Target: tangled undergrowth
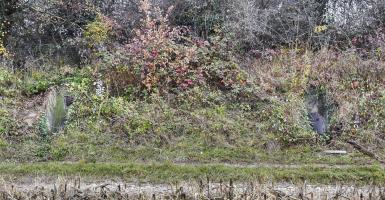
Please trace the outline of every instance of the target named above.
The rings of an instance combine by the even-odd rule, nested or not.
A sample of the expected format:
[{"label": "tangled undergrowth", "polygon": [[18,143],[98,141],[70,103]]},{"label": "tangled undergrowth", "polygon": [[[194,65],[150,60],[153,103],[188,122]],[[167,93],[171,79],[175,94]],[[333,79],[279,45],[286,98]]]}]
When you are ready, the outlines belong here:
[{"label": "tangled undergrowth", "polygon": [[[279,49],[266,51],[266,56],[248,56],[249,63],[239,58],[231,51],[228,39],[219,32],[216,37],[205,40],[195,37],[184,27],[171,27],[168,22],[168,13],[162,14],[160,10],[153,10],[145,0],[140,8],[144,17],[141,28],[135,30],[135,37],[123,45],[115,45],[109,42],[108,37],[114,23],[107,24],[102,16],[89,24],[85,40],[94,43],[93,62],[89,65],[78,68],[66,66],[61,66],[54,70],[29,69],[25,71],[12,71],[4,65],[0,69],[0,148],[5,148],[1,156],[12,160],[11,152],[29,150],[19,155],[21,160],[78,160],[90,158],[97,160],[102,151],[111,152],[123,152],[124,148],[147,146],[161,149],[180,145],[198,149],[212,147],[264,149],[274,143],[276,150],[307,145],[330,145],[334,148],[346,147],[344,141],[350,139],[358,141],[369,149],[382,154],[385,137],[385,64],[380,56],[363,56],[356,50],[337,51],[330,48],[324,48],[315,52],[305,49]],[[39,135],[41,128],[37,122],[27,129],[22,125],[26,121],[13,114],[25,108],[21,105],[30,99],[43,94],[53,85],[63,87],[76,99],[68,110],[66,126],[60,133],[43,140]],[[326,99],[328,110],[328,121],[327,134],[321,137],[312,130],[309,120],[306,99],[311,90]],[[104,27],[109,30],[101,30],[101,34],[92,39],[92,32],[98,32],[98,27]]]}]

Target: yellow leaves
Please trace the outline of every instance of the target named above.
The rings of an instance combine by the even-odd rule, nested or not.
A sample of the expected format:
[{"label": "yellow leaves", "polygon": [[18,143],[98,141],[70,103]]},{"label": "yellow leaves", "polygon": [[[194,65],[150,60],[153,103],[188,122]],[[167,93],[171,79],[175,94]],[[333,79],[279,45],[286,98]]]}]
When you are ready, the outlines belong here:
[{"label": "yellow leaves", "polygon": [[5,55],[6,55],[7,51],[0,42],[0,56]]},{"label": "yellow leaves", "polygon": [[236,80],[242,85],[246,84],[247,80],[247,79],[246,75],[242,73],[238,73],[236,77]]},{"label": "yellow leaves", "polygon": [[297,72],[292,80],[291,84],[291,88],[303,89],[305,88],[307,83],[308,83],[309,77],[311,73],[311,69],[313,67],[309,64],[306,64],[308,65],[305,65]]},{"label": "yellow leaves", "polygon": [[313,67],[309,64],[307,65],[305,65],[303,76],[303,80],[306,81],[307,81],[309,76],[311,72],[311,67]]},{"label": "yellow leaves", "polygon": [[9,54],[7,50],[4,46],[1,40],[1,37],[0,39],[0,56],[4,56],[6,59],[9,55]]},{"label": "yellow leaves", "polygon": [[3,39],[5,34],[1,29],[0,27],[0,56],[2,56],[7,57],[8,55],[8,53],[5,47],[4,48]]},{"label": "yellow leaves", "polygon": [[84,33],[85,38],[89,41],[90,41],[90,44],[93,45],[100,44],[106,42],[109,36],[109,32],[111,31],[111,27],[103,20],[102,16],[98,16],[96,20],[95,21],[88,24]]},{"label": "yellow leaves", "polygon": [[321,26],[317,26],[314,28],[314,32],[316,33],[320,33],[326,31],[328,29],[327,25],[319,25]]},{"label": "yellow leaves", "polygon": [[379,47],[375,49],[375,53],[377,57],[381,57],[381,56],[383,53],[382,49]]}]

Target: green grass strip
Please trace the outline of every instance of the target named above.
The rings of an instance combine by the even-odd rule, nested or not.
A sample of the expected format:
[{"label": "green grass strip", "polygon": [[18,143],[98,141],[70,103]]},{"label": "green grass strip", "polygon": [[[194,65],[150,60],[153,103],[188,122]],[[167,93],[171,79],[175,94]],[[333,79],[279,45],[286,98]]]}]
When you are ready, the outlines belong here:
[{"label": "green grass strip", "polygon": [[0,175],[23,176],[77,176],[101,178],[116,177],[122,178],[125,180],[134,180],[147,181],[157,183],[163,182],[186,181],[204,179],[208,177],[214,181],[224,180],[245,181],[288,181],[299,182],[305,180],[311,183],[320,183],[324,184],[341,183],[368,184],[381,184],[385,183],[385,171],[382,167],[378,166],[338,168],[326,168],[306,166],[295,168],[285,168],[263,167],[254,168],[226,166],[222,165],[204,165],[200,166],[188,165],[178,165],[167,163],[142,164],[134,163],[62,163],[49,162],[51,163],[15,164],[6,163],[0,164]]}]

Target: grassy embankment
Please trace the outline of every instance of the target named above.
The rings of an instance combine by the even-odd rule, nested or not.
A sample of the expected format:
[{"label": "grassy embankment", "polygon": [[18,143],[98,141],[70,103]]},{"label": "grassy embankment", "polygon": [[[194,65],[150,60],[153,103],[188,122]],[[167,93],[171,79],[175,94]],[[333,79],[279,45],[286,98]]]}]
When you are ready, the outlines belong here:
[{"label": "grassy embankment", "polygon": [[129,181],[135,180],[155,182],[191,181],[209,178],[214,181],[234,179],[232,180],[239,181],[287,181],[298,182],[306,180],[312,183],[323,183],[328,184],[332,183],[377,184],[381,184],[385,182],[385,170],[381,167],[376,165],[364,167],[330,168],[315,167],[311,165],[293,168],[265,167],[252,168],[244,167],[235,167],[220,165],[204,165],[200,166],[190,165],[177,165],[168,163],[162,164],[114,163],[62,163],[53,162],[49,163],[19,164],[0,164],[0,173],[4,176],[8,175],[15,176],[67,176],[80,176],[99,179],[104,178],[122,178]]},{"label": "grassy embankment", "polygon": [[[340,121],[344,122],[345,127],[332,144],[316,136],[306,121],[304,98],[308,82],[300,81],[300,87],[297,83],[296,67],[293,63],[293,74],[287,75],[285,66],[278,63],[273,71],[266,67],[265,75],[257,75],[261,77],[271,76],[274,81],[269,85],[256,81],[255,85],[260,96],[267,99],[246,99],[241,102],[233,99],[236,93],[227,93],[213,88],[194,88],[188,93],[168,99],[160,96],[150,96],[146,99],[139,99],[129,93],[118,96],[107,95],[101,98],[94,95],[95,89],[93,84],[96,80],[90,69],[73,69],[67,73],[33,70],[29,73],[11,72],[5,68],[1,70],[0,90],[1,94],[0,121],[0,159],[4,161],[1,165],[0,175],[55,175],[114,176],[152,181],[167,181],[192,179],[209,175],[214,178],[246,180],[265,179],[296,181],[305,179],[312,182],[324,183],[337,182],[382,183],[385,178],[382,168],[368,164],[374,162],[355,151],[343,141],[347,138],[356,140],[382,154],[383,149],[380,142],[383,122],[383,98],[382,79],[363,85],[361,90],[362,96],[374,93],[378,95],[357,100],[348,98],[356,95],[357,90],[351,90],[351,80],[346,76],[336,77],[333,85],[323,84],[331,87],[324,89],[341,109],[335,112],[335,122]],[[76,98],[69,111],[67,126],[60,132],[47,137],[43,132],[38,118],[31,127],[26,125],[24,117],[30,112],[39,111],[45,92],[53,85],[65,88]],[[217,165],[207,166],[164,164],[173,162],[200,163],[258,163],[295,164],[300,166],[293,168],[276,168],[272,167],[244,168]],[[362,118],[366,120],[358,130],[351,123],[352,115],[344,106],[348,108],[360,104]],[[321,152],[326,149],[348,149],[349,154],[341,156],[328,156]],[[343,168],[323,168],[315,164],[336,165],[351,165]],[[336,70],[341,68],[338,59],[335,64]],[[61,161],[75,163],[80,164],[62,164]],[[269,144],[276,145],[272,150],[268,148]],[[351,76],[356,76],[352,68]],[[24,164],[32,161],[35,164]]]}]

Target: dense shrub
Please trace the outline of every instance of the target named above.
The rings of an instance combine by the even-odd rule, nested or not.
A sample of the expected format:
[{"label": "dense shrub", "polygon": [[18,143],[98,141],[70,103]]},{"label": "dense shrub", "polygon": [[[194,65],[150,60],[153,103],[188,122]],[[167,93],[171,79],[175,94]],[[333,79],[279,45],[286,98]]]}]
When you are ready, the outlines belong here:
[{"label": "dense shrub", "polygon": [[[157,91],[164,95],[168,93],[179,93],[193,88],[199,86],[207,85],[226,90],[232,90],[236,84],[241,85],[246,83],[246,76],[239,67],[237,63],[228,56],[229,52],[224,53],[226,49],[221,49],[222,41],[214,40],[210,42],[197,38],[191,36],[189,30],[183,27],[170,27],[168,20],[168,14],[162,15],[159,9],[152,9],[150,5],[147,1],[143,1],[141,9],[145,16],[142,22],[142,27],[135,30],[135,35],[131,41],[120,49],[118,54],[107,62],[107,65],[116,66],[112,69],[115,73],[109,72],[111,79],[107,81],[114,87],[126,89],[133,87],[134,91],[150,93]],[[122,72],[126,76],[119,76]],[[124,88],[120,84],[127,84]],[[118,79],[123,77],[125,80]]]},{"label": "dense shrub", "polygon": [[[170,24],[177,26],[186,26],[196,35],[207,39],[218,34],[217,30],[223,29],[237,45],[238,50],[245,51],[256,49],[278,48],[282,46],[289,46],[306,43],[318,48],[323,45],[328,44],[338,45],[344,48],[351,45],[351,39],[357,36],[364,36],[383,26],[384,18],[382,14],[385,7],[384,3],[379,0],[368,2],[349,1],[351,5],[345,1],[326,0],[272,1],[262,1],[240,0],[233,1],[205,0],[154,0],[156,6],[161,6],[164,11],[170,6],[174,6],[176,10],[169,15]],[[90,53],[79,38],[83,38],[88,25],[99,21],[101,15],[104,22],[108,21],[114,24],[113,28],[116,35],[113,40],[116,44],[126,42],[135,35],[134,29],[139,28],[143,14],[138,7],[140,1],[69,1],[61,2],[45,0],[28,2],[12,0],[4,2],[0,11],[1,20],[5,20],[0,30],[4,33],[0,44],[7,48],[13,56],[14,65],[22,67],[26,64],[33,66],[49,61],[64,62],[72,64],[84,64],[84,58],[90,59]],[[35,60],[34,64],[24,61],[28,60]]]},{"label": "dense shrub", "polygon": [[267,106],[261,109],[259,120],[261,124],[261,130],[267,134],[272,134],[274,138],[270,138],[287,145],[290,144],[299,144],[308,141],[315,138],[315,134],[311,130],[307,110],[302,98],[299,96],[292,95],[288,95],[285,100],[281,100],[277,99]]},{"label": "dense shrub", "polygon": [[12,52],[15,66],[20,67],[27,67],[31,65],[35,66],[50,61],[75,63],[78,64],[80,59],[77,45],[71,45],[68,40],[77,37],[88,23],[96,17],[96,12],[89,4],[77,1],[67,1],[63,2],[53,1],[35,1],[33,2],[20,2],[15,5],[19,8],[17,13],[12,14],[12,25],[6,38],[8,50]]},{"label": "dense shrub", "polygon": [[9,104],[12,104],[12,99],[9,99],[15,97],[16,93],[15,89],[16,89],[14,84],[17,82],[16,77],[6,69],[0,67],[0,141],[2,137],[3,136],[12,134],[11,133],[11,131],[13,131],[15,127],[15,122],[13,114],[9,109]]},{"label": "dense shrub", "polygon": [[4,135],[9,135],[13,124],[11,118],[12,120],[12,117],[8,111],[3,108],[0,107],[0,117],[1,115],[0,120],[0,138]]},{"label": "dense shrub", "polygon": [[174,5],[175,7],[175,12],[171,13],[170,20],[173,25],[182,26],[187,26],[191,28],[196,34],[202,37],[207,38],[215,33],[215,30],[222,27],[225,21],[226,16],[225,16],[229,1],[227,0],[184,0],[182,1],[168,0],[164,2],[167,6]]},{"label": "dense shrub", "polygon": [[94,21],[86,25],[86,26],[84,33],[83,32],[85,39],[87,39],[90,45],[91,46],[105,43],[108,39],[110,32],[112,28],[112,25],[108,24],[108,19],[104,17],[99,15]]},{"label": "dense shrub", "polygon": [[192,44],[183,44],[182,38],[183,28],[171,28],[167,23],[167,16],[162,16],[156,12],[157,18],[155,19],[151,16],[150,5],[144,2],[141,8],[145,15],[143,22],[143,28],[136,30],[136,35],[131,43],[125,46],[128,58],[132,69],[128,69],[135,75],[137,82],[141,83],[149,92],[155,88],[168,91],[172,88],[180,90],[184,90],[195,85],[199,85],[202,81],[203,76],[201,67],[193,63],[198,61],[197,52],[197,47]]}]

